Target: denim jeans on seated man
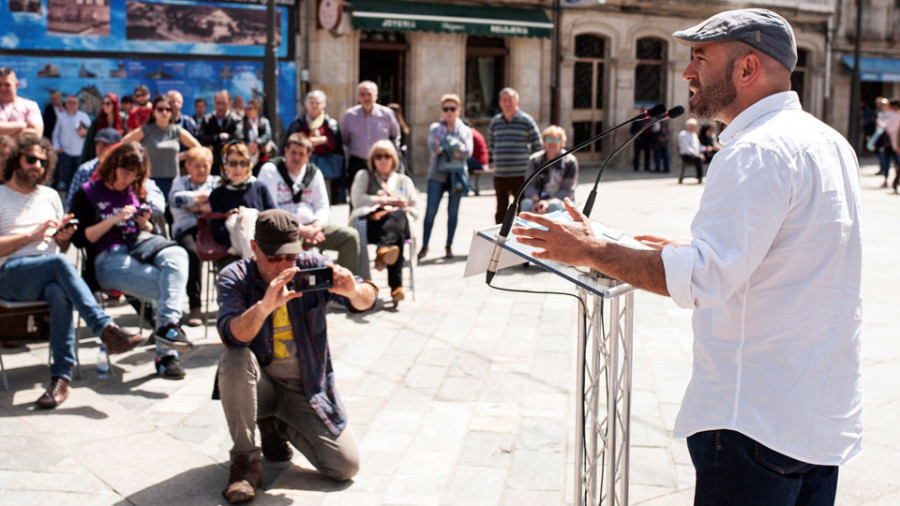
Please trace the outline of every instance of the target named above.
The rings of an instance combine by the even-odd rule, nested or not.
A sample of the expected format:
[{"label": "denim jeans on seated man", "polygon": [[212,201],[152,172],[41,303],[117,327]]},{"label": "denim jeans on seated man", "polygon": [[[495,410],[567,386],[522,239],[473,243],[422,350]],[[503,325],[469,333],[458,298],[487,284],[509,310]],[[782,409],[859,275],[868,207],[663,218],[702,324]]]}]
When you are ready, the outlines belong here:
[{"label": "denim jeans on seated man", "polygon": [[[95,262],[97,282],[105,289],[118,291],[145,299],[153,299],[158,301],[156,320],[156,326],[160,328],[168,324],[179,324],[182,317],[182,307],[188,273],[188,259],[186,251],[178,246],[169,247],[161,250],[154,258],[152,263],[142,263],[130,256],[126,246],[120,245],[106,250],[98,255]],[[178,357],[177,351],[157,340],[157,357],[170,355]]]},{"label": "denim jeans on seated man", "polygon": [[50,346],[53,360],[50,369],[52,377],[60,377],[70,381],[72,377],[72,368],[75,363],[75,332],[73,322],[73,306],[77,309],[89,328],[98,336],[114,321],[99,307],[90,290],[79,275],[73,263],[63,254],[15,257],[8,259],[0,269],[0,297],[9,300],[26,302],[42,300],[48,302],[50,317]]}]

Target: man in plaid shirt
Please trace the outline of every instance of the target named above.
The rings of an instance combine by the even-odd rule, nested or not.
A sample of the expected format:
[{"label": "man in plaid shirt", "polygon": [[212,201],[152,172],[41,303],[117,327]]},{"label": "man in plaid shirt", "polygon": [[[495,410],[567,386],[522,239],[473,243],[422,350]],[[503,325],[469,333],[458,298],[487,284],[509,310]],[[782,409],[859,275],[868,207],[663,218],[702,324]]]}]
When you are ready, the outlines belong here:
[{"label": "man in plaid shirt", "polygon": [[[288,440],[322,473],[337,481],[347,480],[357,473],[359,458],[356,441],[348,430],[346,414],[336,390],[326,330],[326,304],[340,297],[353,312],[366,311],[374,306],[377,289],[374,285],[356,278],[345,268],[335,265],[319,254],[303,251],[297,218],[289,212],[275,209],[260,213],[252,246],[254,256],[231,264],[222,271],[218,281],[219,301],[218,331],[227,348],[220,359],[218,381],[220,395],[234,445],[231,451],[231,469],[228,485],[222,493],[230,503],[251,500],[261,482],[261,455],[272,461],[287,461],[292,455]],[[299,269],[330,267],[333,271],[333,288],[305,293],[294,291],[291,283]],[[262,449],[255,445],[255,426],[259,423]]]}]

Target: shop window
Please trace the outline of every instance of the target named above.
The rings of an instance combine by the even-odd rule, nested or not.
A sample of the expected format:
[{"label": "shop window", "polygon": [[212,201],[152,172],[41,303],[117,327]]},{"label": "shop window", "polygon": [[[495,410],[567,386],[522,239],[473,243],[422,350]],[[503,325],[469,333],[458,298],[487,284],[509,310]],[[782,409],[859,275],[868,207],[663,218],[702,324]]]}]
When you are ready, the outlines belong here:
[{"label": "shop window", "polygon": [[465,116],[470,119],[477,120],[486,120],[500,112],[499,105],[499,92],[505,85],[506,76],[505,72],[506,60],[508,53],[504,39],[489,37],[469,36],[467,40],[466,54],[465,95]]},{"label": "shop window", "polygon": [[[577,145],[602,131],[605,102],[605,78],[606,38],[589,34],[575,36],[575,60],[573,68],[573,96],[572,109],[573,145]],[[601,151],[601,144],[597,143],[589,149],[597,152]]]},{"label": "shop window", "polygon": [[806,104],[807,100],[806,94],[808,69],[807,63],[808,55],[808,51],[803,49],[798,49],[798,59],[796,67],[794,71],[791,75],[791,89],[797,93],[802,104]]},{"label": "shop window", "polygon": [[635,69],[634,90],[634,108],[651,107],[661,102],[665,94],[665,76],[667,43],[659,39],[648,37],[637,39],[637,48],[636,52],[637,64]]},{"label": "shop window", "polygon": [[377,102],[383,106],[396,101],[402,108],[405,103],[405,63],[408,45],[404,34],[399,32],[387,32],[368,30],[363,30],[360,36],[360,59],[359,72],[360,80],[371,80],[378,86],[379,94]]}]

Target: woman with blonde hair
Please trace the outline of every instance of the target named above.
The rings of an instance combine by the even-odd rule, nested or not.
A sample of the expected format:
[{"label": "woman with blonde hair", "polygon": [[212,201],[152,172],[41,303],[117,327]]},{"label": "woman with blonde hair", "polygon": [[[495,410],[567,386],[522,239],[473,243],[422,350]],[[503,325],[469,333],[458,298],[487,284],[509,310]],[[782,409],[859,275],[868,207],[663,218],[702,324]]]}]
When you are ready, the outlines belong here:
[{"label": "woman with blonde hair", "polygon": [[356,174],[351,189],[351,199],[353,210],[350,216],[351,221],[357,218],[367,220],[367,241],[378,245],[375,261],[376,269],[381,270],[387,267],[392,300],[395,308],[404,297],[402,286],[402,269],[403,263],[402,250],[404,241],[410,237],[411,231],[410,223],[414,223],[419,216],[418,195],[413,182],[408,176],[397,172],[400,166],[398,153],[390,140],[381,140],[374,143],[367,158],[369,171],[360,171]]},{"label": "woman with blonde hair", "polygon": [[459,95],[450,93],[441,97],[442,119],[429,127],[428,145],[431,156],[427,187],[427,204],[424,224],[423,245],[417,257],[421,260],[428,254],[428,246],[435,217],[444,193],[448,193],[448,228],[445,246],[445,258],[452,258],[453,254],[451,248],[457,224],[459,204],[464,192],[451,183],[451,174],[441,169],[449,163],[461,162],[464,167],[473,149],[473,136],[471,128],[465,125],[460,118],[461,102]]}]

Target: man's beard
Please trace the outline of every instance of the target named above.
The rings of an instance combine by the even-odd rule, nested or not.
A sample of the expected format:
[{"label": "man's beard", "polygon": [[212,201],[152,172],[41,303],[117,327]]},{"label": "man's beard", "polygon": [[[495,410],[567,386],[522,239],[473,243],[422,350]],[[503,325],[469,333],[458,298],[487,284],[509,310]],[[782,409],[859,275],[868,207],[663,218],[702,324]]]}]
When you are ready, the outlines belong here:
[{"label": "man's beard", "polygon": [[17,184],[18,185],[24,188],[33,188],[38,186],[43,177],[43,173],[39,171],[34,171],[19,166],[14,173],[13,176]]},{"label": "man's beard", "polygon": [[698,119],[711,120],[715,119],[722,110],[730,106],[736,99],[736,89],[730,78],[731,72],[724,72],[720,79],[712,83],[701,87],[699,99],[696,103],[690,103],[689,107],[690,115]]}]

